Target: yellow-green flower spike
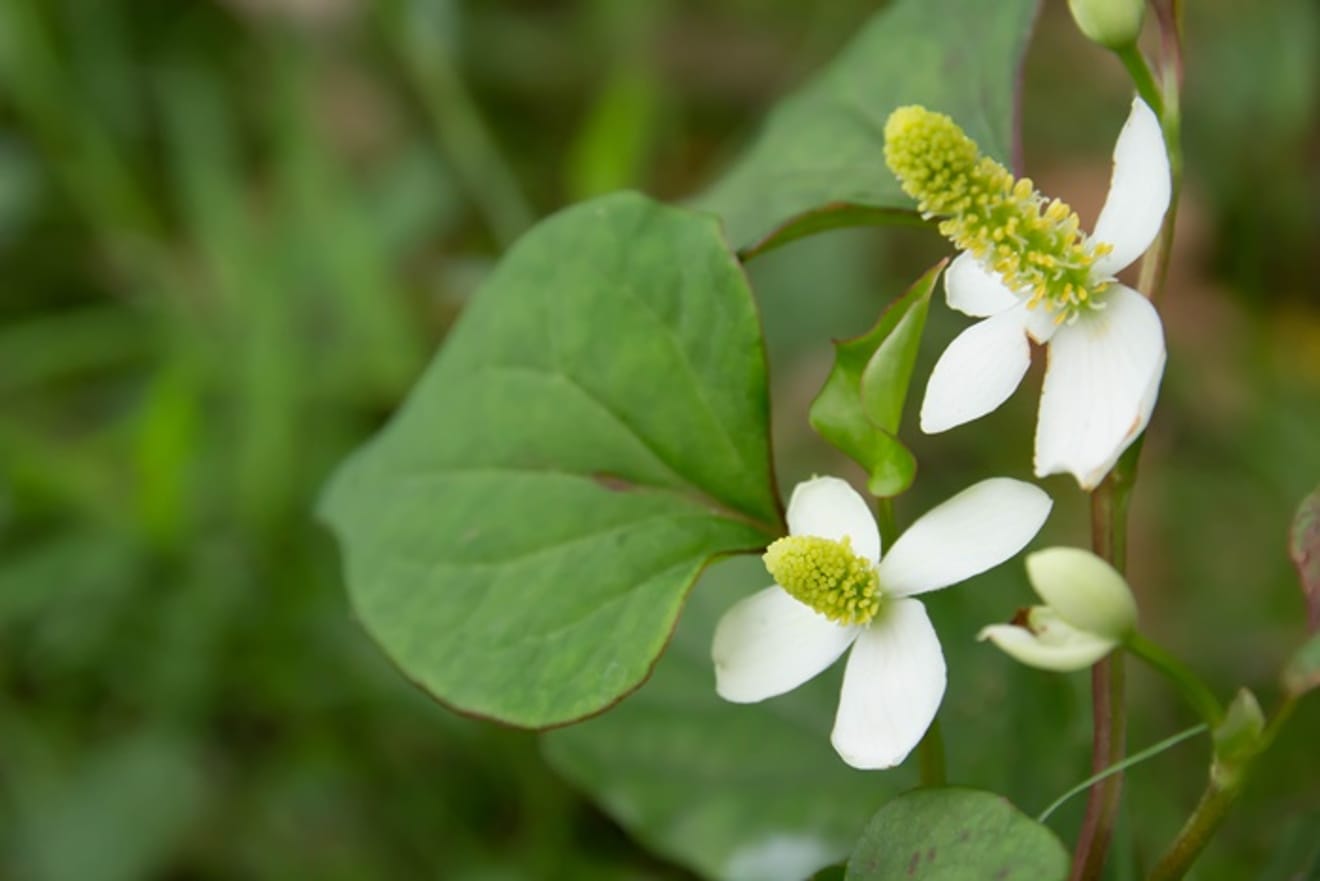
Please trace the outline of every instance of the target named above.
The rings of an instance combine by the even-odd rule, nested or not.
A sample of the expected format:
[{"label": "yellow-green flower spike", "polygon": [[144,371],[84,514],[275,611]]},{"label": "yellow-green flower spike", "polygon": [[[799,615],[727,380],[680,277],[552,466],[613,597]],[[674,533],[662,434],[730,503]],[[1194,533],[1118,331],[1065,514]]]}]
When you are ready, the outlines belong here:
[{"label": "yellow-green flower spike", "polygon": [[1047,200],[1037,192],[1030,178],[1015,179],[1009,171],[989,157],[982,156],[977,146],[950,117],[918,106],[902,106],[891,113],[885,125],[885,161],[924,215],[942,217],[938,227],[943,235],[999,274],[1010,288],[1028,297],[1031,309],[1043,304],[1061,323],[1088,306],[1109,281],[1090,277],[1094,260],[1112,250],[1110,245],[1088,242],[1079,229],[1079,218],[1069,206],[1058,200]]},{"label": "yellow-green flower spike", "polygon": [[865,624],[875,617],[880,607],[880,592],[875,568],[869,561],[853,553],[850,539],[846,537],[841,541],[812,536],[789,536],[773,542],[768,548],[763,558],[768,570],[778,584],[793,597],[840,624]]}]

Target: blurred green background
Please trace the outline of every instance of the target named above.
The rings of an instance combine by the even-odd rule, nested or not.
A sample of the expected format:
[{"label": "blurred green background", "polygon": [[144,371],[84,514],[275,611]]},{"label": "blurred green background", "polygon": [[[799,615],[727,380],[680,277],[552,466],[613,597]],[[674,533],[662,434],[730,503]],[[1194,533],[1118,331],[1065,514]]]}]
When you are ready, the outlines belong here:
[{"label": "blurred green background", "polygon": [[[574,200],[628,186],[671,200],[695,193],[733,159],[771,103],[822,64],[880,4],[855,0],[468,0],[5,0],[0,5],[0,877],[35,881],[157,879],[668,879],[693,877],[647,853],[545,765],[536,736],[457,717],[431,703],[391,668],[350,618],[333,544],[310,514],[331,467],[387,417],[503,247],[538,218]],[[1172,355],[1135,499],[1132,572],[1150,634],[1184,655],[1223,696],[1245,682],[1270,705],[1277,668],[1302,635],[1303,609],[1284,547],[1293,507],[1320,479],[1320,16],[1313,0],[1188,3],[1187,189],[1165,320]],[[952,654],[945,716],[954,780],[1002,789],[1032,812],[1086,773],[1086,681],[1025,673],[969,641],[976,628],[1029,599],[1019,566],[989,577],[999,585],[941,595],[931,606]],[[919,230],[856,230],[800,241],[753,262],[777,387],[775,435],[783,482],[845,466],[806,429],[805,409],[829,366],[828,337],[856,334],[943,249]],[[1108,182],[1108,153],[1129,99],[1121,67],[1075,33],[1062,0],[1047,1],[1025,69],[1025,158],[1039,185],[1093,217]],[[1294,719],[1196,878],[1320,878],[1320,713],[1313,699]],[[987,473],[1025,474],[1034,402],[1027,393],[974,429],[914,440],[923,476],[899,510],[904,519]],[[1112,878],[1124,878],[1168,838],[1201,789],[1205,749],[1189,744],[1132,773]],[[1190,723],[1165,687],[1139,668],[1132,673],[1132,744],[1145,745]],[[1050,480],[1059,505],[1047,539],[1084,543],[1084,502],[1066,479]],[[920,377],[963,322],[934,309]],[[1004,681],[1034,690],[1003,705]],[[1076,811],[1061,813],[1055,828],[1070,837]],[[972,742],[1000,737],[1000,754]]]}]

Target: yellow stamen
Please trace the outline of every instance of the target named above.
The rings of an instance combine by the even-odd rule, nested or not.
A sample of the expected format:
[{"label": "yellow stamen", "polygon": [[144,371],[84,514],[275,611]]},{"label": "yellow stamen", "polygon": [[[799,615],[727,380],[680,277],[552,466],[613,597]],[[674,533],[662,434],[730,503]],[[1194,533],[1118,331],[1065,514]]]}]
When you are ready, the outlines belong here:
[{"label": "yellow stamen", "polygon": [[789,536],[773,542],[768,548],[763,558],[768,570],[778,584],[792,596],[834,621],[844,624],[863,624],[872,620],[879,610],[881,597],[875,568],[869,561],[853,553],[850,539],[846,537],[839,541],[813,536]]},{"label": "yellow stamen", "polygon": [[1048,201],[1036,191],[1030,179],[1015,179],[1006,168],[985,155],[950,117],[914,105],[893,110],[885,126],[885,161],[924,215],[942,217],[938,229],[960,249],[968,251],[1001,276],[1009,287],[1027,297],[1031,309],[1043,304],[1061,323],[1089,306],[1108,281],[1091,279],[1091,269],[1097,258],[1113,250],[1109,244],[1089,242],[1079,229],[1078,215],[1066,204],[1056,199]]}]

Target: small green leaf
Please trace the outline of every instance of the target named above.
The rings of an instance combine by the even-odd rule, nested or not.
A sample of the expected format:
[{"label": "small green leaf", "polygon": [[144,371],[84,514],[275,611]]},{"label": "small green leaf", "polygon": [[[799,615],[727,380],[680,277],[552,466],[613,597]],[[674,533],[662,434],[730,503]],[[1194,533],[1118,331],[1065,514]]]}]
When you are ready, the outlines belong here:
[{"label": "small green leaf", "polygon": [[845,881],[1058,881],[1067,877],[1070,859],[1066,850],[1052,831],[1021,813],[1003,797],[987,792],[962,788],[926,788],[913,790],[888,803],[872,818],[849,862]]},{"label": "small green leaf", "polygon": [[898,0],[876,15],[832,63],[771,113],[759,138],[724,177],[698,199],[699,205],[724,216],[734,244],[747,255],[764,251],[805,234],[843,225],[920,222],[912,204],[886,166],[883,157],[883,126],[892,109],[914,102],[951,115],[988,155],[1005,161],[1011,152],[1018,70],[1036,12],[1037,0]]},{"label": "small green leaf", "polygon": [[1293,697],[1298,697],[1320,686],[1320,633],[1312,635],[1308,641],[1293,655],[1283,673],[1283,684],[1286,691]]},{"label": "small green leaf", "polygon": [[1250,690],[1241,687],[1227,709],[1222,719],[1212,732],[1216,762],[1232,766],[1242,766],[1259,752],[1266,721],[1258,700]]},{"label": "small green leaf", "polygon": [[896,438],[934,286],[944,265],[943,261],[920,278],[904,295],[891,304],[872,329],[860,337],[836,343],[836,363],[809,412],[810,423],[819,434],[867,469],[869,492],[880,497],[891,497],[903,493],[914,479],[917,465],[914,455]]},{"label": "small green leaf", "polygon": [[854,771],[837,756],[830,744],[830,731],[838,701],[841,665],[784,696],[753,705],[730,704],[716,696],[710,647],[717,620],[738,598],[765,587],[769,580],[760,561],[746,558],[716,564],[701,580],[690,599],[672,643],[647,685],[608,713],[591,721],[545,734],[542,744],[553,767],[598,802],[606,812],[649,848],[715,881],[799,881],[825,866],[844,861],[873,811],[914,780],[910,767],[876,774]]},{"label": "small green leaf", "polygon": [[443,349],[391,423],[339,471],[321,509],[342,543],[350,594],[365,626],[405,674],[459,710],[532,728],[569,722],[602,710],[641,683],[668,640],[689,587],[708,561],[721,554],[758,549],[782,530],[770,467],[764,351],[750,290],[714,219],[623,193],[570,208],[540,224],[512,249],[475,297]]},{"label": "small green leaf", "polygon": [[1304,499],[1297,511],[1292,524],[1290,546],[1290,555],[1297,569],[1308,611],[1308,629],[1313,633],[1320,629],[1320,486]]}]

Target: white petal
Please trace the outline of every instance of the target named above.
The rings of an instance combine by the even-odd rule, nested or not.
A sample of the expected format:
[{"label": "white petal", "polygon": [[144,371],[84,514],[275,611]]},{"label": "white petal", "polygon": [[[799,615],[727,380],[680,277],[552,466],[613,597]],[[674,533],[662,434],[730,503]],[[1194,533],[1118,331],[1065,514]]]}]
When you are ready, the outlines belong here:
[{"label": "white petal", "polygon": [[1007,478],[991,478],[973,485],[930,511],[915,522],[898,539],[877,568],[881,590],[892,596],[908,596],[942,588],[967,579],[1005,561],[1020,550],[1034,537],[1046,520],[1052,505],[1050,497],[1034,484]]},{"label": "white petal", "polygon": [[988,317],[1009,309],[1021,302],[1021,298],[1006,286],[999,275],[987,269],[969,252],[963,252],[950,264],[945,274],[946,301],[950,307],[973,317]]},{"label": "white petal", "polygon": [[1135,261],[1150,245],[1158,233],[1170,201],[1171,187],[1170,169],[1159,121],[1151,109],[1139,98],[1135,98],[1128,118],[1118,138],[1113,159],[1114,164],[1108,196],[1090,239],[1111,244],[1114,249],[1094,263],[1093,274],[1097,279],[1112,276]]},{"label": "white petal", "polygon": [[780,586],[773,586],[743,599],[729,609],[717,625],[712,646],[717,693],[729,702],[752,703],[790,691],[814,677],[833,663],[856,638],[859,628],[837,624],[791,597]]},{"label": "white petal", "polygon": [[1022,307],[1025,315],[1024,324],[1027,333],[1035,343],[1043,345],[1050,341],[1061,325],[1056,319],[1056,313],[1052,312],[1042,304],[1033,309],[1028,309],[1024,303]]},{"label": "white petal", "polygon": [[874,563],[880,558],[881,542],[875,520],[865,499],[847,482],[839,478],[824,476],[801,482],[794,489],[787,509],[787,521],[791,535],[815,536],[837,540],[850,536],[853,552]]},{"label": "white petal", "polygon": [[1147,425],[1154,406],[1166,358],[1162,328],[1158,314],[1148,300],[1129,288],[1115,284],[1105,291],[1105,309],[1085,313],[1073,324],[1062,328],[1050,344],[1048,364],[1041,397],[1035,447],[1035,472],[1038,477],[1056,473],[1072,473],[1085,491],[1094,488]]},{"label": "white petal", "polygon": [[[1117,642],[1075,629],[1060,620],[1054,620],[1039,634],[1026,628],[1013,625],[995,625],[984,627],[978,636],[980,640],[989,640],[1011,657],[1024,664],[1041,669],[1059,672],[1068,672],[1088,668],[1107,655],[1117,646]],[[1033,609],[1033,625],[1041,626],[1040,608]]]},{"label": "white petal", "polygon": [[983,320],[971,326],[954,339],[938,360],[928,381],[920,415],[921,430],[929,434],[938,433],[986,415],[1005,401],[1018,386],[1030,363],[1030,347],[1023,324],[1026,310],[1015,308]]},{"label": "white petal", "polygon": [[848,765],[861,769],[882,769],[899,765],[923,737],[938,709],[946,686],[946,668],[939,641],[920,601],[900,599],[891,601],[858,639],[847,662],[838,711],[831,739],[836,750]]}]

